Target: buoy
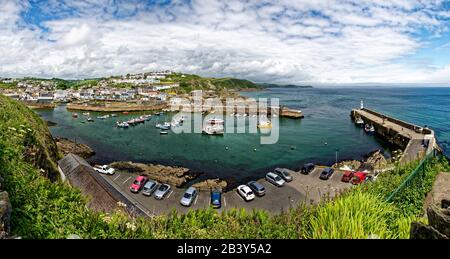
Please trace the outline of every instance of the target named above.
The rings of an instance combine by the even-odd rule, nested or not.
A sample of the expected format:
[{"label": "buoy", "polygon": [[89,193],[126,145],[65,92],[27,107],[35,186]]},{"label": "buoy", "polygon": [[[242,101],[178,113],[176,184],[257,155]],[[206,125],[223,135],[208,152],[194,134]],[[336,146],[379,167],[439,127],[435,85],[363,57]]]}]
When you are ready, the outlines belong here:
[{"label": "buoy", "polygon": [[255,147],[254,149],[255,153],[257,150]]},{"label": "buoy", "polygon": [[228,150],[230,148],[228,146],[224,149]]},{"label": "buoy", "polygon": [[327,145],[327,142],[325,142],[324,145]]}]

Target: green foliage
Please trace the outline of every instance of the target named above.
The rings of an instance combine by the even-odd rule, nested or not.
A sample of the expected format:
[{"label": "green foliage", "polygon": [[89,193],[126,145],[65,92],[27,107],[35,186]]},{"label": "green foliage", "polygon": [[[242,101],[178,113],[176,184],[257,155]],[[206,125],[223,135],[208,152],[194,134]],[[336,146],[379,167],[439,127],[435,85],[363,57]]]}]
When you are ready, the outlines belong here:
[{"label": "green foliage", "polygon": [[17,82],[9,83],[0,82],[0,89],[15,89],[17,86]]}]

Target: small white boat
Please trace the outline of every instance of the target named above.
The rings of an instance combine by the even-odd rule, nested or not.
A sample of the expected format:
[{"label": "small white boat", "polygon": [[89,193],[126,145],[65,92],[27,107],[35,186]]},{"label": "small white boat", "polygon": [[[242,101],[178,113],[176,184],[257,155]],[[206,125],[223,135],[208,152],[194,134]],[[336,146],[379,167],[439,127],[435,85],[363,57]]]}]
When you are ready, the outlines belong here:
[{"label": "small white boat", "polygon": [[118,127],[123,128],[128,128],[129,126],[130,125],[126,122],[118,122],[116,123]]},{"label": "small white boat", "polygon": [[375,133],[375,129],[373,125],[374,124],[366,124],[364,129],[367,134],[369,135],[373,135]]},{"label": "small white boat", "polygon": [[109,116],[113,117],[117,117],[117,115],[116,114],[112,114]]},{"label": "small white boat", "polygon": [[203,134],[212,135],[223,135],[224,133],[224,127],[221,125],[208,125],[204,127],[202,131]]},{"label": "small white boat", "polygon": [[106,115],[102,116],[98,116],[97,119],[106,119],[110,117],[110,115]]},{"label": "small white boat", "polygon": [[364,127],[364,122],[361,117],[357,117],[355,120],[355,124],[360,127]]},{"label": "small white boat", "polygon": [[167,135],[169,133],[166,131],[160,131],[160,134],[163,135]]},{"label": "small white boat", "polygon": [[83,113],[84,116],[90,116],[90,113],[88,112]]}]

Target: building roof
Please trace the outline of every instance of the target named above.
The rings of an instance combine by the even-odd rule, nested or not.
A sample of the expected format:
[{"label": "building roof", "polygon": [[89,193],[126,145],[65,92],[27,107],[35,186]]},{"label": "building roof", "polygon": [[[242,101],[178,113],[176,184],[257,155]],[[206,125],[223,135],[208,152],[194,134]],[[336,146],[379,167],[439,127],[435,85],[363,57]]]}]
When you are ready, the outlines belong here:
[{"label": "building roof", "polygon": [[85,160],[78,156],[70,153],[58,162],[59,167],[62,171],[72,186],[79,188],[85,196],[91,197],[88,206],[95,210],[102,211],[111,211],[115,209],[117,205],[117,200],[105,189],[104,185],[95,171]]}]

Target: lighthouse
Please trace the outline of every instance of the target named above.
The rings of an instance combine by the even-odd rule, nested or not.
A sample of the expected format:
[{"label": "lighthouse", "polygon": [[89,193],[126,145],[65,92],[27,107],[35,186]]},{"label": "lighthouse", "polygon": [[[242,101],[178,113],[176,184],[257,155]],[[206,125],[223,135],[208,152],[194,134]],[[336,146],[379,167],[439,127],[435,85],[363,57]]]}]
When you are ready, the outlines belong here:
[{"label": "lighthouse", "polygon": [[360,104],[360,108],[361,110],[364,109],[364,104],[362,99],[361,98]]}]

